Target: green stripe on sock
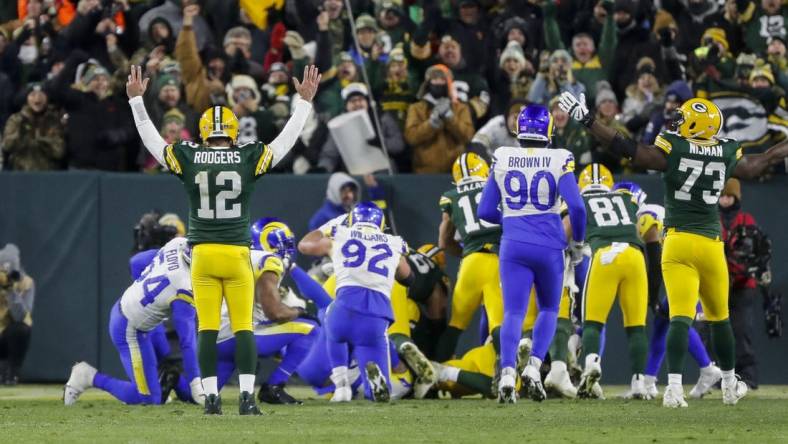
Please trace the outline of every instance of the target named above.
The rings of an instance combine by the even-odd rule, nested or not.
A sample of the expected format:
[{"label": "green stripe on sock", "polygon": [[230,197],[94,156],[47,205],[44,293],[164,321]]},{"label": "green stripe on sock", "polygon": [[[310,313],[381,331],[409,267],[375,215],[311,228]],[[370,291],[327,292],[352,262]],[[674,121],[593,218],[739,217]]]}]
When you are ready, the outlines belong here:
[{"label": "green stripe on sock", "polygon": [[634,374],[640,374],[644,373],[647,359],[648,349],[648,341],[645,330],[645,326],[634,326],[625,328],[628,337],[629,355],[633,375]]},{"label": "green stripe on sock", "polygon": [[692,319],[688,317],[676,316],[671,319],[668,330],[666,342],[667,356],[667,363],[668,373],[681,374],[684,369],[684,361],[687,353],[688,345],[688,334],[689,328],[692,323]]},{"label": "green stripe on sock", "polygon": [[492,378],[489,377],[480,373],[471,372],[463,370],[460,370],[458,377],[457,382],[469,389],[482,394],[486,397],[491,397]]},{"label": "green stripe on sock", "polygon": [[257,356],[254,336],[252,331],[239,331],[235,333],[236,342],[235,359],[237,369],[239,374],[255,374],[256,372]]},{"label": "green stripe on sock", "polygon": [[568,340],[572,333],[573,327],[571,320],[559,318],[557,322],[557,328],[551,345],[549,351],[551,360],[566,362],[568,354]]},{"label": "green stripe on sock", "polygon": [[583,352],[583,360],[589,354],[599,354],[600,342],[601,331],[605,325],[601,323],[593,321],[586,321],[583,325],[583,334],[582,338]]},{"label": "green stripe on sock", "polygon": [[202,378],[217,376],[217,347],[216,343],[218,335],[218,330],[203,330],[198,333],[198,358],[201,375]]},{"label": "green stripe on sock", "polygon": [[719,361],[719,367],[723,370],[731,370],[735,368],[735,339],[729,319],[720,321],[709,322],[713,347]]}]

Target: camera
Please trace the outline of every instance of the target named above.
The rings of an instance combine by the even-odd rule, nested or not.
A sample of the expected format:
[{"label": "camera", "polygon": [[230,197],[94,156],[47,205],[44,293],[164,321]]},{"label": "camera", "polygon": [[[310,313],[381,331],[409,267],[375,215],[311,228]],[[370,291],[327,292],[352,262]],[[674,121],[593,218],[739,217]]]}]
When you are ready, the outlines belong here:
[{"label": "camera", "polygon": [[6,276],[5,283],[1,288],[9,288],[13,285],[21,280],[22,278],[20,271],[16,270],[7,270],[9,271],[1,270],[0,274],[4,274]]}]

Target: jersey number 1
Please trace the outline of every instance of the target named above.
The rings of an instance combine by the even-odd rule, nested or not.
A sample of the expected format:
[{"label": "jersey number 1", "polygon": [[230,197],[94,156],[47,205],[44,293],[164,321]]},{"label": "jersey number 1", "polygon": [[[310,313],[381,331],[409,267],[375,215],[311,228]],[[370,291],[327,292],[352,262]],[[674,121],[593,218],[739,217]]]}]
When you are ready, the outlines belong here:
[{"label": "jersey number 1", "polygon": [[[474,208],[471,203],[471,199],[469,195],[464,195],[458,200],[458,204],[462,210],[465,222],[464,230],[466,234],[475,232],[483,228],[495,227],[497,225],[484,221],[477,221],[476,213]],[[481,199],[482,193],[475,193],[475,202],[477,207]]]},{"label": "jersey number 1", "polygon": [[229,190],[224,190],[215,194],[215,211],[211,207],[211,198],[213,195],[210,191],[209,175],[207,171],[201,171],[195,177],[195,183],[199,185],[200,197],[200,206],[197,211],[197,216],[202,219],[220,219],[237,218],[241,216],[241,203],[233,203],[229,209],[227,208],[226,201],[235,199],[241,194],[242,184],[241,176],[236,171],[223,171],[217,174],[215,183],[217,187],[223,186],[229,182],[231,187]]}]

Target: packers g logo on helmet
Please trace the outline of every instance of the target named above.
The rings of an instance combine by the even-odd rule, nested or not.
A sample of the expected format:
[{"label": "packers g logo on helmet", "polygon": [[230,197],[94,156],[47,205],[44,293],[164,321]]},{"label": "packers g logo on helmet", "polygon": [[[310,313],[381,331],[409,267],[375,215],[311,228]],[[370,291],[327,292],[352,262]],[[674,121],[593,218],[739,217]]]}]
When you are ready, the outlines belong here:
[{"label": "packers g logo on helmet", "polygon": [[714,138],[723,126],[723,117],[721,112],[717,106],[712,102],[708,100],[700,98],[692,98],[681,105],[677,111],[679,116],[676,124],[679,135],[685,138],[708,140]]},{"label": "packers g logo on helmet", "polygon": [[489,175],[489,167],[487,163],[482,157],[477,154],[472,152],[460,154],[453,164],[452,170],[452,174],[455,184],[460,184],[479,179],[486,180]]},{"label": "packers g logo on helmet", "polygon": [[602,165],[603,164],[593,163],[586,166],[582,171],[578,180],[578,186],[581,192],[596,190],[606,191],[610,191],[614,184],[613,176],[609,169]]},{"label": "packers g logo on helmet", "polygon": [[201,138],[205,142],[212,138],[229,138],[234,145],[237,139],[239,128],[239,123],[237,118],[229,108],[220,106],[213,106],[205,111],[200,118],[199,123],[199,129]]}]

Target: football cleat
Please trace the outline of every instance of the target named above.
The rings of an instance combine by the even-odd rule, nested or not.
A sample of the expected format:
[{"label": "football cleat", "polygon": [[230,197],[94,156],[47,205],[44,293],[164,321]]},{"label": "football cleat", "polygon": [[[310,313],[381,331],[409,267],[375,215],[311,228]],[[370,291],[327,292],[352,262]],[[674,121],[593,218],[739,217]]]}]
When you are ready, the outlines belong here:
[{"label": "football cleat", "polygon": [[605,397],[601,386],[598,382],[594,384],[593,384],[590,391],[590,398],[593,399],[605,400]]},{"label": "football cleat", "polygon": [[64,392],[63,397],[64,405],[68,406],[73,405],[84,391],[93,386],[93,380],[97,372],[95,368],[85,362],[78,362],[73,367],[69,379],[64,387]]},{"label": "football cleat", "polygon": [[285,391],[285,385],[281,384],[271,385],[263,383],[258,391],[257,398],[261,403],[273,404],[302,405],[303,403],[293,397]]},{"label": "football cleat", "polygon": [[386,403],[390,401],[390,394],[388,385],[386,379],[378,365],[370,360],[365,366],[365,370],[373,401],[378,402]]},{"label": "football cleat", "polygon": [[567,368],[566,363],[559,361],[553,361],[551,364],[551,368],[545,379],[544,384],[545,389],[550,392],[565,398],[572,399],[577,396],[577,389],[572,385]]},{"label": "football cleat", "polygon": [[204,409],[204,415],[222,415],[221,398],[219,395],[211,394],[206,396],[205,400]]},{"label": "football cleat", "polygon": [[644,384],[646,392],[649,396],[653,399],[657,398],[659,394],[659,391],[656,384],[657,380],[656,376],[646,375],[644,377]]},{"label": "football cleat", "polygon": [[685,400],[684,397],[683,387],[679,385],[673,385],[669,384],[666,388],[663,395],[663,407],[672,408],[684,408],[689,407]]},{"label": "football cleat", "polygon": [[654,398],[646,391],[644,375],[642,374],[634,374],[632,377],[630,390],[624,397],[627,399],[650,400]]},{"label": "football cleat", "polygon": [[180,375],[176,367],[165,364],[160,371],[159,381],[161,388],[161,404],[167,403],[170,399],[170,395],[177,385]]},{"label": "football cleat", "polygon": [[239,400],[239,415],[259,416],[263,414],[259,409],[255,402],[253,394],[249,392],[245,391],[240,393]]},{"label": "football cleat", "polygon": [[518,344],[517,355],[516,373],[520,376],[528,363],[529,358],[532,347],[532,338],[522,338]]},{"label": "football cleat", "polygon": [[515,387],[517,374],[514,368],[507,367],[500,370],[500,378],[498,384],[498,402],[504,404],[515,404],[517,399]]},{"label": "football cleat", "polygon": [[749,389],[746,383],[740,379],[741,378],[737,375],[733,378],[726,381],[726,377],[722,379],[721,387],[723,394],[723,404],[728,405],[736,405],[738,401],[746,395]]},{"label": "football cleat", "polygon": [[341,387],[336,387],[330,402],[350,402],[352,399],[352,392],[351,387],[347,386]]},{"label": "football cleat", "polygon": [[599,354],[592,353],[587,355],[585,361],[585,368],[581,376],[581,380],[578,389],[578,397],[586,399],[597,398],[593,392],[593,386],[598,383],[601,378],[601,366]]},{"label": "football cleat", "polygon": [[414,385],[414,398],[419,399],[423,399],[426,394],[437,382],[437,375],[436,371],[424,354],[420,351],[416,345],[410,342],[406,342],[401,346],[400,351],[404,359],[409,366],[416,374],[416,379]]},{"label": "football cleat", "polygon": [[526,395],[535,401],[540,402],[545,400],[547,396],[541,380],[541,375],[539,369],[532,365],[527,365],[521,375],[522,383],[522,389]]},{"label": "football cleat", "polygon": [[702,398],[705,394],[709,393],[714,386],[722,379],[722,373],[719,367],[713,364],[711,364],[704,368],[700,369],[700,376],[695,386],[691,390],[689,394],[690,398],[698,399]]}]

